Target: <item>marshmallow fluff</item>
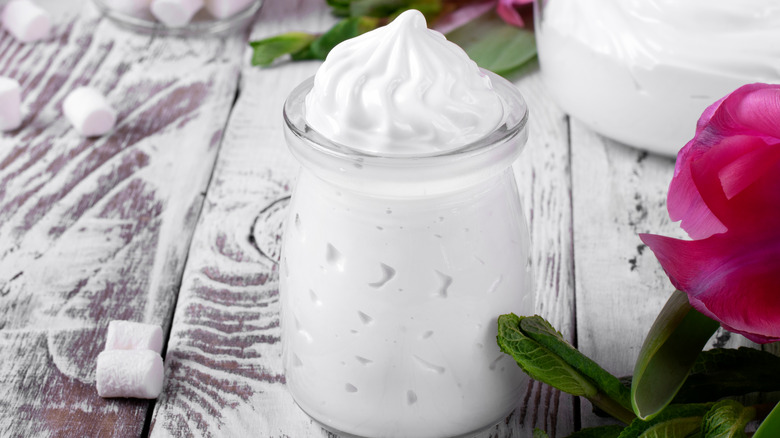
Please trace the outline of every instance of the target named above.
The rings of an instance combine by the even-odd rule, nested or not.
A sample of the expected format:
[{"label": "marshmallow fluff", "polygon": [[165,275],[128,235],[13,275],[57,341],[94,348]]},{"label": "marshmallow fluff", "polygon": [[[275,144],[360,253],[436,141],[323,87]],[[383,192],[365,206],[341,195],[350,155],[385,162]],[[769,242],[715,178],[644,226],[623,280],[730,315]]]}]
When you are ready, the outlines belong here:
[{"label": "marshmallow fluff", "polygon": [[204,0],[152,0],[151,7],[152,14],[162,23],[169,27],[182,27],[189,23],[195,15],[204,5]]},{"label": "marshmallow fluff", "polygon": [[96,372],[96,384],[99,397],[121,397],[151,399],[158,397],[162,390],[164,370],[161,356],[156,352],[149,350],[106,350],[98,354]]},{"label": "marshmallow fluff", "polygon": [[529,238],[511,166],[524,142],[526,108],[515,86],[497,76],[481,71],[461,49],[427,26],[419,11],[406,11],[387,26],[342,43],[333,50],[314,78],[294,91],[285,107],[287,143],[302,167],[289,208],[280,266],[283,357],[287,386],[299,406],[328,429],[353,436],[418,437],[460,436],[487,428],[502,420],[522,399],[526,378],[510,357],[500,352],[496,344],[496,319],[501,313],[533,314],[533,286],[529,266]]},{"label": "marshmallow fluff", "polygon": [[365,152],[399,155],[451,150],[477,139],[497,126],[503,115],[499,98],[493,90],[490,80],[460,47],[450,42],[440,33],[427,28],[425,18],[418,11],[408,11],[386,26],[339,44],[330,53],[316,74],[313,88],[306,99],[307,120],[310,126],[332,141],[353,147]]},{"label": "marshmallow fluff", "polygon": [[24,42],[33,42],[49,37],[51,30],[51,18],[48,12],[30,0],[12,0],[3,8],[2,17],[2,21],[4,28],[14,36],[18,40]]},{"label": "marshmallow fluff", "polygon": [[0,131],[14,130],[20,126],[22,120],[21,107],[21,88],[17,81],[10,78],[0,76]]},{"label": "marshmallow fluff", "polygon": [[538,48],[543,78],[556,101],[563,109],[598,132],[621,142],[672,156],[693,137],[697,120],[707,106],[744,84],[757,82],[780,83],[780,6],[776,0],[753,0],[747,4],[730,0],[590,0],[552,0],[544,2],[541,21],[536,27]]},{"label": "marshmallow fluff", "polygon": [[99,91],[94,88],[88,87],[79,87],[68,94],[62,103],[63,113],[77,131],[85,137],[100,136],[105,134],[112,130],[116,121],[116,112],[104,96]]},{"label": "marshmallow fluff", "polygon": [[121,350],[144,349],[150,350],[159,354],[161,353],[163,340],[161,327],[157,325],[128,321],[113,320],[109,324],[107,332],[105,349],[110,350],[123,349]]}]

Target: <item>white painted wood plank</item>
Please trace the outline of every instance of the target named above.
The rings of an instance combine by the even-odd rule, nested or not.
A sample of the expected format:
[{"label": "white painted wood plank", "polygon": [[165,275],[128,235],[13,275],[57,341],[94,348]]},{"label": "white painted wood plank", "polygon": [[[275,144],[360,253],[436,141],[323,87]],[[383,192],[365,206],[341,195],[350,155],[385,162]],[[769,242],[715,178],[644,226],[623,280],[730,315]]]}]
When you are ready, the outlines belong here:
[{"label": "white painted wood plank", "polygon": [[[102,19],[90,1],[48,2],[56,7],[54,37],[38,44],[20,44],[5,33],[0,34],[0,74],[17,79],[22,84],[25,116],[21,129],[0,135],[0,353],[15,360],[0,360],[0,436],[47,436],[68,431],[69,436],[140,435],[150,402],[134,400],[105,400],[98,397],[94,388],[94,362],[103,345],[106,327],[110,319],[130,319],[168,326],[190,240],[236,88],[243,45],[240,37],[203,40],[180,40],[131,34]],[[93,139],[81,138],[61,115],[61,102],[72,88],[88,84],[102,90],[119,113],[117,128],[109,135]]]},{"label": "white painted wood plank", "polygon": [[[295,405],[285,387],[281,358],[277,272],[276,261],[287,199],[299,168],[287,151],[283,138],[281,111],[283,101],[292,88],[316,71],[319,62],[284,63],[265,70],[248,66],[248,51],[242,71],[241,94],[229,123],[214,176],[192,246],[177,307],[167,353],[166,386],[154,414],[151,436],[227,436],[298,437],[327,435]],[[536,72],[517,81],[532,107],[530,144],[515,167],[521,194],[532,228],[539,311],[568,336],[572,334],[573,294],[568,138],[563,113],[549,106]],[[573,430],[573,400],[543,385],[532,384],[519,410],[505,422],[482,436],[527,436],[535,425],[552,432],[554,436],[565,436]],[[327,29],[333,22],[321,1],[308,1],[267,3],[254,29],[253,39],[293,30],[317,31]]]},{"label": "white painted wood plank", "polygon": [[[529,128],[529,140],[525,150],[514,167],[521,199],[525,208],[532,240],[532,252],[536,289],[536,311],[559,330],[567,340],[574,343],[574,262],[571,250],[572,246],[571,186],[568,125],[566,116],[552,101],[537,69],[535,69],[516,80],[516,84],[524,95],[530,109]],[[534,381],[528,388],[524,402],[519,411],[520,421],[524,426],[521,435],[530,434],[535,426],[548,432],[551,437],[565,437],[575,430],[574,397]]]},{"label": "white painted wood plank", "polygon": [[[285,387],[281,359],[277,265],[273,255],[279,243],[286,202],[298,170],[297,164],[287,151],[282,132],[282,104],[292,88],[316,71],[319,62],[290,63],[267,69],[250,67],[248,47],[242,68],[241,93],[229,122],[213,178],[193,241],[177,305],[167,352],[165,389],[156,406],[151,431],[151,437],[176,436],[222,436],[305,437],[319,435],[320,431],[295,405]],[[328,28],[334,21],[326,12],[324,2],[311,0],[294,2],[267,2],[251,34],[254,39],[294,30],[314,32]]]}]

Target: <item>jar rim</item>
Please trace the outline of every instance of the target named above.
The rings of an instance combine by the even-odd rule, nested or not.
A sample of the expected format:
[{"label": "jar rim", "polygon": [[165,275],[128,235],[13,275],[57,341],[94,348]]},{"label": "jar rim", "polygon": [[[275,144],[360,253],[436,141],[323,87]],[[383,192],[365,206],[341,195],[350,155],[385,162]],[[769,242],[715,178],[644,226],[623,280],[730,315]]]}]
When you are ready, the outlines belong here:
[{"label": "jar rim", "polygon": [[329,139],[307,123],[305,113],[305,99],[314,84],[314,76],[310,77],[297,86],[290,94],[284,104],[283,115],[286,125],[295,136],[303,140],[312,148],[319,152],[335,158],[339,158],[350,161],[359,161],[365,164],[402,165],[409,162],[461,158],[482,153],[493,148],[504,144],[520,134],[526,134],[529,113],[527,105],[522,95],[515,85],[498,75],[487,70],[479,69],[485,74],[489,76],[503,107],[502,119],[495,128],[481,138],[452,149],[415,154],[392,155],[360,150]]}]

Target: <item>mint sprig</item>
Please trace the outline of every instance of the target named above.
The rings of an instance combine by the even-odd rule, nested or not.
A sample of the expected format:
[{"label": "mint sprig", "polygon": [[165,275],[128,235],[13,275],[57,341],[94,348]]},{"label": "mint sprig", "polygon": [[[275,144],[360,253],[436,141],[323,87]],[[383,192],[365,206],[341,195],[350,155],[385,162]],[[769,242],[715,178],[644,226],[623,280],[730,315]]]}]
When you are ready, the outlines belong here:
[{"label": "mint sprig", "polygon": [[741,347],[737,349],[714,349],[701,352],[696,360],[686,381],[675,398],[673,403],[687,403],[717,400],[729,396],[738,396],[756,392],[762,392],[767,393],[780,390],[780,358],[768,352],[746,347]]},{"label": "mint sprig", "polygon": [[702,420],[713,405],[708,404],[688,404],[684,405],[670,405],[650,420],[637,419],[624,429],[618,438],[685,438],[693,435],[701,429]]},{"label": "mint sprig", "polygon": [[310,34],[298,32],[292,32],[257,41],[249,42],[253,50],[252,65],[259,66],[267,66],[273,63],[274,60],[284,55],[301,53],[307,50],[316,37]]},{"label": "mint sprig", "polygon": [[746,438],[745,427],[756,416],[756,410],[751,407],[745,407],[741,404],[733,400],[724,400],[715,404],[704,416],[702,422],[702,436],[706,438]]},{"label": "mint sprig", "polygon": [[497,340],[501,351],[511,355],[522,369],[533,378],[570,394],[586,397],[594,405],[616,418],[627,423],[631,422],[634,416],[630,409],[629,389],[622,384],[617,377],[613,376],[565,341],[561,335],[549,323],[539,316],[521,317],[514,314],[509,314],[498,317],[498,333]]},{"label": "mint sprig", "polygon": [[289,54],[293,60],[310,60],[315,59],[324,60],[331,49],[341,42],[379,27],[383,23],[380,19],[372,17],[355,17],[341,20],[328,31],[321,35],[317,35],[300,32],[291,32],[256,41],[252,41],[248,44],[253,48],[252,65],[259,66],[270,66],[276,59]]},{"label": "mint sprig", "polygon": [[[685,366],[693,371],[675,398],[675,404],[667,405],[649,419],[636,418],[629,408],[628,386],[571,346],[555,328],[539,316],[523,317],[512,314],[499,316],[497,342],[502,351],[512,356],[518,364],[530,377],[573,395],[585,397],[597,408],[602,410],[629,426],[614,425],[583,429],[568,438],[745,438],[746,425],[756,417],[761,418],[769,410],[763,406],[749,408],[731,399],[717,400],[723,396],[743,394],[758,391],[776,391],[780,382],[777,371],[780,367],[780,359],[769,353],[748,348],[730,349],[717,349],[701,352],[691,365]],[[766,438],[780,436],[780,404],[765,420],[753,438]],[[667,378],[651,372],[645,376],[649,388],[653,386],[653,379]],[[546,438],[544,432],[535,429],[533,438]],[[679,400],[699,399],[702,403],[678,403]]]}]

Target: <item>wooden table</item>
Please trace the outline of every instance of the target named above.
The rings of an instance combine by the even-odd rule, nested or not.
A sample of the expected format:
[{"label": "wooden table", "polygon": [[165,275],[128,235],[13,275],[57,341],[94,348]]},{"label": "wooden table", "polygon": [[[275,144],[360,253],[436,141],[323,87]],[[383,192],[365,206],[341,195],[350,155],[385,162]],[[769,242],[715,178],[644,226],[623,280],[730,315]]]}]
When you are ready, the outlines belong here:
[{"label": "wooden table", "polygon": [[[0,436],[147,436],[303,437],[327,435],[293,404],[286,388],[280,357],[279,297],[277,260],[283,220],[298,168],[283,143],[281,105],[292,88],[317,70],[318,62],[284,63],[265,69],[250,66],[248,41],[289,30],[325,31],[334,21],[321,0],[268,0],[249,31],[218,38],[178,38],[133,34],[101,16],[91,1],[48,1],[56,10],[54,38],[37,44],[20,44],[4,32],[0,37],[0,73],[22,83],[25,117],[21,129],[0,135]],[[616,375],[629,375],[647,329],[672,289],[651,252],[639,241],[638,232],[683,236],[677,226],[669,222],[665,207],[666,192],[674,161],[605,140],[565,114],[551,101],[536,70],[515,79],[531,107],[530,141],[514,168],[532,234],[537,309],[575,345]],[[107,323],[116,318],[160,324],[166,334],[164,391],[156,401],[99,398],[94,387],[94,360],[103,347]],[[576,429],[603,423],[586,403],[538,383],[531,383],[514,414],[484,437],[530,436],[534,427],[544,428],[554,437],[564,437]],[[87,83],[103,91],[119,112],[117,127],[109,136],[82,139],[61,115],[61,101],[71,89]],[[740,337],[723,332],[713,340],[720,345],[746,344]]]}]

